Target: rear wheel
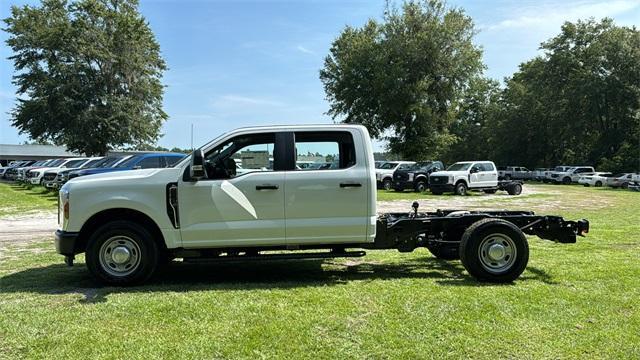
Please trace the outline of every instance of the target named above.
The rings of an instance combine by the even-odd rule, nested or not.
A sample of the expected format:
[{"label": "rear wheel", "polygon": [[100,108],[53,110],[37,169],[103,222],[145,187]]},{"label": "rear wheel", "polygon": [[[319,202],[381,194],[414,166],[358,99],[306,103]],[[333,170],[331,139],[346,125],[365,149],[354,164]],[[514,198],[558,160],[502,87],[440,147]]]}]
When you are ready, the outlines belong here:
[{"label": "rear wheel", "polygon": [[142,283],[151,277],[158,266],[160,252],[152,236],[147,229],[134,222],[118,220],[106,224],[96,230],[89,239],[86,254],[86,261],[88,269],[95,278],[102,283],[113,285],[130,285]]},{"label": "rear wheel", "polygon": [[520,195],[522,191],[522,185],[517,183],[515,184],[513,184],[507,188],[507,191],[509,195]]},{"label": "rear wheel", "polygon": [[385,179],[383,182],[383,186],[384,190],[388,191],[392,189],[392,181],[389,179]]},{"label": "rear wheel", "polygon": [[628,189],[629,184],[626,182],[622,184],[621,187],[623,189]]},{"label": "rear wheel", "polygon": [[501,283],[513,281],[519,277],[525,269],[528,262],[529,254],[528,244],[526,238],[520,229],[512,223],[501,219],[487,218],[472,224],[463,234],[459,250],[462,263],[469,274],[480,281],[485,281]]},{"label": "rear wheel", "polygon": [[467,194],[467,187],[465,183],[463,182],[459,182],[457,185],[456,183],[455,192],[458,196],[459,195],[463,196]]},{"label": "rear wheel", "polygon": [[571,178],[569,177],[565,177],[562,179],[562,183],[566,185],[570,184],[571,182]]},{"label": "rear wheel", "polygon": [[595,186],[596,187],[602,187],[602,185],[603,185],[601,181],[596,181]]}]

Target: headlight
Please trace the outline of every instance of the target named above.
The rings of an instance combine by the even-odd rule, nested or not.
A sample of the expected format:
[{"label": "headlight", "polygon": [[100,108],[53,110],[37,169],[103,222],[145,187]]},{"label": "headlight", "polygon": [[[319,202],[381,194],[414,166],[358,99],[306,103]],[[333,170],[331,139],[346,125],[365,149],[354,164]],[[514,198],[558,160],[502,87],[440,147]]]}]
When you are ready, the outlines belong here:
[{"label": "headlight", "polygon": [[65,220],[69,218],[69,213],[70,207],[69,200],[70,198],[68,188],[64,187],[59,191],[60,205],[60,212]]}]

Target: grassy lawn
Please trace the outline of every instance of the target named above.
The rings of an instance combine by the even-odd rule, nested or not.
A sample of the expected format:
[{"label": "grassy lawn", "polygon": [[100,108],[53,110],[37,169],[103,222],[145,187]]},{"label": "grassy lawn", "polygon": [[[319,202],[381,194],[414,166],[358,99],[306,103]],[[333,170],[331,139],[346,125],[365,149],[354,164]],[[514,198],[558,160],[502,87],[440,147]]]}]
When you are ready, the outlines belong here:
[{"label": "grassy lawn", "polygon": [[11,183],[0,183],[0,216],[13,215],[22,215],[38,211],[55,211],[57,203],[57,193],[52,191],[48,191],[43,187],[29,187],[26,185],[19,185]]},{"label": "grassy lawn", "polygon": [[[89,277],[81,257],[73,268],[64,267],[49,238],[21,245],[0,243],[0,358],[320,358],[472,358],[476,359],[601,358],[640,358],[640,193],[593,188],[536,186],[539,191],[533,198],[505,197],[503,203],[487,195],[486,204],[517,209],[519,201],[526,204],[550,202],[558,207],[548,211],[574,219],[584,217],[591,221],[591,233],[576,244],[561,245],[529,237],[531,252],[528,268],[519,280],[509,285],[480,284],[469,278],[459,261],[437,261],[423,248],[407,255],[392,251],[372,251],[362,259],[319,261],[297,261],[259,264],[199,265],[174,264],[147,286],[128,288],[97,287]],[[416,194],[405,193],[399,199],[414,200]],[[10,190],[1,184],[2,193]],[[589,206],[579,206],[589,200]]]}]

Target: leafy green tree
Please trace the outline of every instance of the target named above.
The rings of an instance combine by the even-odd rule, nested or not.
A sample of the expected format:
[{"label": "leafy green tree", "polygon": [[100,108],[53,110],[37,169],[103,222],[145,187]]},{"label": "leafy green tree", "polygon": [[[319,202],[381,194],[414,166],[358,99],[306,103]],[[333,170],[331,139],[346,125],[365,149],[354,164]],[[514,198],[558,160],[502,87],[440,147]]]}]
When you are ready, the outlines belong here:
[{"label": "leafy green tree", "polygon": [[111,148],[126,145],[136,146],[155,142],[160,134],[160,127],[167,116],[162,109],[163,86],[160,79],[166,67],[154,36],[144,18],[139,14],[137,0],[83,0],[69,3],[64,0],[43,0],[40,6],[12,7],[12,15],[4,20],[9,37],[7,43],[15,53],[10,57],[16,70],[13,80],[19,97],[11,114],[13,125],[37,141],[49,141],[89,155],[104,154]]},{"label": "leafy green tree", "polygon": [[448,132],[456,111],[456,106],[470,79],[482,71],[481,50],[473,44],[474,27],[471,19],[460,9],[449,8],[440,0],[426,1],[410,1],[403,3],[400,9],[389,7],[381,21],[369,20],[362,28],[346,27],[333,43],[320,75],[330,106],[328,113],[335,119],[365,125],[373,137],[386,138],[390,151],[405,158],[422,159],[438,157],[455,138]]},{"label": "leafy green tree", "polygon": [[521,65],[520,70],[507,81],[507,86],[502,96],[500,110],[496,123],[495,146],[499,160],[511,159],[513,163],[534,166],[551,166],[559,164],[589,164],[608,171],[629,171],[638,169],[640,160],[640,32],[634,28],[616,26],[610,18],[598,22],[591,20],[564,24],[559,35],[542,44],[543,55]]}]

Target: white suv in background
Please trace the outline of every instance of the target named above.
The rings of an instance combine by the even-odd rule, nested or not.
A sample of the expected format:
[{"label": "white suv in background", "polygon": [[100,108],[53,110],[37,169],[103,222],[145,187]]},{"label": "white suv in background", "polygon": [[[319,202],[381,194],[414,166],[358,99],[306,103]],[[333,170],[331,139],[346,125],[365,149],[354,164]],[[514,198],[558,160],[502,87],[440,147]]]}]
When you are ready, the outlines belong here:
[{"label": "white suv in background", "polygon": [[384,163],[374,170],[375,171],[377,186],[386,190],[391,190],[393,186],[393,175],[396,170],[406,170],[410,169],[415,162],[411,161],[390,161]]},{"label": "white suv in background", "polygon": [[51,170],[61,168],[75,168],[82,167],[82,165],[90,160],[90,158],[68,158],[59,163],[52,167],[48,167],[38,168],[30,170],[26,173],[26,181],[34,185],[38,185],[42,184],[43,180],[43,176],[45,172]]},{"label": "white suv in background", "polygon": [[579,166],[575,167],[571,167],[564,171],[555,171],[551,173],[551,182],[558,184],[569,184],[578,182],[579,178],[582,176],[592,175],[595,173],[595,169],[593,167],[585,166]]}]

